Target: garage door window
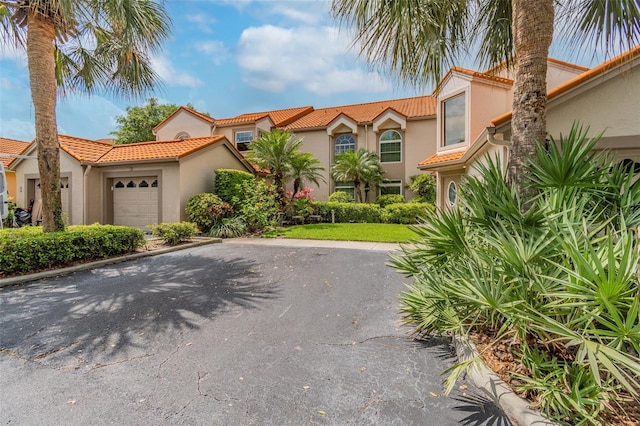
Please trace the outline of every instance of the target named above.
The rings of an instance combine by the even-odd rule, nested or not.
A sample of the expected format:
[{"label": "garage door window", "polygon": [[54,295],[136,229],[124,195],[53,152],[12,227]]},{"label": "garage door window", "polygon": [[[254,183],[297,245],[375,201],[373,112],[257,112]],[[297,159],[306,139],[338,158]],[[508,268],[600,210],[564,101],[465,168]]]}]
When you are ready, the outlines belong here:
[{"label": "garage door window", "polygon": [[126,184],[127,188],[135,188],[136,186],[136,185],[133,181],[129,181],[127,185]]},{"label": "garage door window", "polygon": [[149,184],[144,180],[142,180],[139,185],[140,188],[148,188],[149,186]]}]

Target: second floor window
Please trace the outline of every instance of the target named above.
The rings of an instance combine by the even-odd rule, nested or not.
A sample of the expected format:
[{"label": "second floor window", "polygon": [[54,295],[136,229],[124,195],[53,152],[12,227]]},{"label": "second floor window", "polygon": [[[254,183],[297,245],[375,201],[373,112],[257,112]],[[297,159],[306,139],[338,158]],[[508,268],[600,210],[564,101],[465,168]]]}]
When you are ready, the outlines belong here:
[{"label": "second floor window", "polygon": [[335,155],[341,154],[350,150],[355,152],[355,137],[351,134],[341,134],[335,138]]},{"label": "second floor window", "polygon": [[443,102],[443,117],[444,115],[443,132],[444,146],[449,146],[465,142],[465,95],[461,94]]},{"label": "second floor window", "polygon": [[394,130],[388,130],[383,133],[380,138],[380,163],[397,162],[401,162],[401,151],[402,139],[400,133]]},{"label": "second floor window", "polygon": [[248,144],[254,140],[254,131],[239,131],[235,133],[235,140],[236,148],[240,151],[248,151]]}]

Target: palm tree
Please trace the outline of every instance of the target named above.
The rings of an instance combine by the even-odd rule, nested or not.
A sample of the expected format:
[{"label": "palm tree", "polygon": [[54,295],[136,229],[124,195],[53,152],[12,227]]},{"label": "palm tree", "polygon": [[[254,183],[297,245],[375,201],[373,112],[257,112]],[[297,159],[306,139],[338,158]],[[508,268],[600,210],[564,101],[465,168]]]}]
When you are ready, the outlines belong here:
[{"label": "palm tree", "polygon": [[259,138],[249,143],[246,156],[249,161],[264,169],[269,170],[278,194],[281,207],[285,201],[284,183],[291,170],[291,162],[296,156],[300,155],[299,150],[303,140],[298,139],[294,139],[290,132],[277,129],[264,134]]},{"label": "palm tree", "polygon": [[318,186],[320,181],[325,182],[326,181],[320,172],[326,170],[321,166],[321,162],[310,153],[301,153],[291,158],[291,164],[289,178],[293,179],[293,192],[291,196],[291,200],[302,188],[305,181],[311,182]]},{"label": "palm tree", "polygon": [[60,186],[60,162],[56,115],[57,88],[61,87],[61,93],[77,89],[91,92],[100,89],[127,96],[133,96],[152,88],[158,78],[150,66],[149,55],[158,49],[163,39],[168,36],[170,20],[162,5],[150,0],[8,0],[0,4],[0,21],[4,39],[13,41],[16,46],[26,49],[32,98],[34,109],[36,139],[43,207],[43,231],[48,232],[65,229],[62,217]]},{"label": "palm tree", "polygon": [[354,152],[350,150],[340,154],[336,155],[334,164],[332,168],[331,175],[334,180],[338,182],[353,182],[357,198],[359,202],[366,202],[365,197],[362,192],[364,187],[375,185],[382,182],[384,171],[381,166],[377,155],[362,148]]},{"label": "palm tree", "polygon": [[509,183],[520,190],[524,189],[525,162],[534,154],[535,140],[546,140],[546,74],[548,51],[554,35],[554,23],[559,27],[571,47],[599,43],[606,48],[614,50],[620,46],[635,46],[640,40],[640,5],[637,0],[568,0],[560,2],[551,0],[461,0],[439,1],[409,0],[333,0],[332,10],[335,17],[345,26],[353,27],[356,35],[354,44],[361,46],[361,52],[371,64],[382,66],[403,81],[422,84],[438,82],[446,70],[457,63],[476,44],[480,47],[477,59],[480,65],[493,66],[505,60],[508,66],[515,66],[511,146],[509,152]]}]

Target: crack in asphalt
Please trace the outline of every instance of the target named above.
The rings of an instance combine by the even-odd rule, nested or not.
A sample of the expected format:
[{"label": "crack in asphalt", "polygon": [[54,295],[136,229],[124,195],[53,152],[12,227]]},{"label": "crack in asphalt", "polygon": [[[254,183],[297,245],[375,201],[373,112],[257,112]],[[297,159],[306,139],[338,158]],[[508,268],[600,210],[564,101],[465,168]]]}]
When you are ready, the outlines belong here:
[{"label": "crack in asphalt", "polygon": [[146,358],[156,356],[157,354],[152,353],[150,354],[145,354],[138,356],[133,357],[107,363],[98,363],[90,369],[90,371],[95,370],[101,368],[108,367],[125,363],[132,361]]}]

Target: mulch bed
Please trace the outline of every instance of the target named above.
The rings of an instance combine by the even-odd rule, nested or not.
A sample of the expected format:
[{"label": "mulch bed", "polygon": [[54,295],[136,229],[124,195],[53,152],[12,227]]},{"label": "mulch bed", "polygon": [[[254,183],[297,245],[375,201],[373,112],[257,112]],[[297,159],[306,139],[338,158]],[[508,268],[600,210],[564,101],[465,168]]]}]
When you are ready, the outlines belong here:
[{"label": "mulch bed", "polygon": [[[521,397],[530,401],[533,408],[539,405],[537,392],[533,391],[522,392],[515,389],[523,383],[516,378],[512,377],[512,371],[524,375],[530,375],[528,369],[514,359],[513,353],[519,349],[519,345],[507,337],[494,344],[495,335],[490,332],[484,331],[472,334],[471,337],[478,351],[487,365],[491,369]],[[614,404],[612,413],[604,414],[603,419],[604,424],[618,426],[640,426],[640,404],[627,394],[629,401],[621,401],[618,406]],[[558,355],[570,356],[570,354],[563,353]],[[569,423],[573,419],[566,419]]]}]

